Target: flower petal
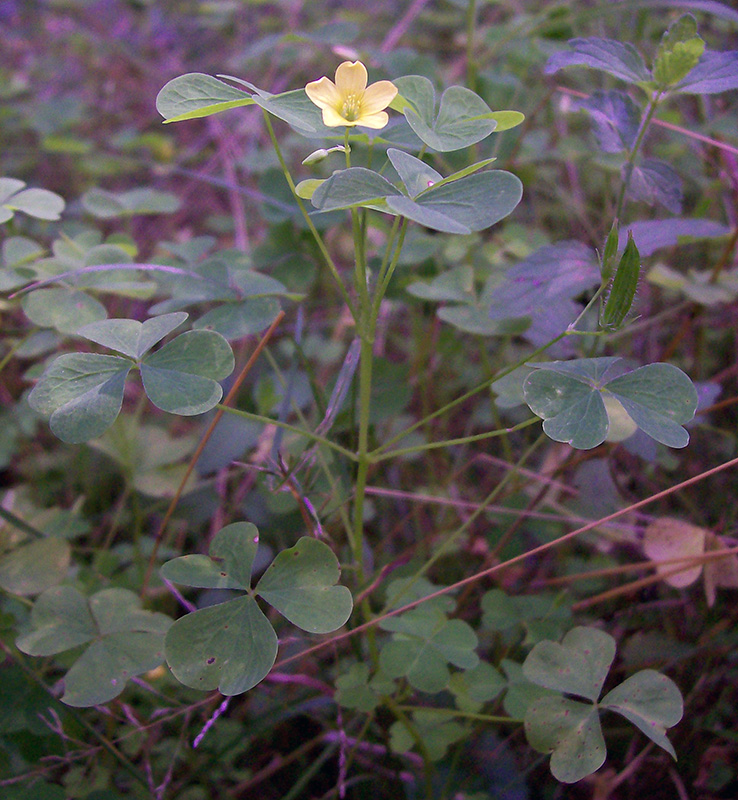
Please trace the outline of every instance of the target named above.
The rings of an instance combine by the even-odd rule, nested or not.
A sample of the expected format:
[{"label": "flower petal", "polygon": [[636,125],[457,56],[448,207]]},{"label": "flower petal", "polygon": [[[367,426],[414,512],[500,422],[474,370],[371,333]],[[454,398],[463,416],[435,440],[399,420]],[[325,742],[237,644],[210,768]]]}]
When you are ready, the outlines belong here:
[{"label": "flower petal", "polygon": [[338,91],[343,99],[350,94],[359,94],[363,93],[366,87],[368,76],[366,68],[361,61],[352,62],[347,61],[340,64],[336,71],[335,80]]},{"label": "flower petal", "polygon": [[335,84],[326,77],[323,77],[318,80],[310,82],[305,86],[305,91],[309,99],[320,108],[336,108],[342,103],[342,96]]},{"label": "flower petal", "polygon": [[351,126],[357,125],[355,121],[349,121],[344,118],[331,106],[322,106],[322,114],[323,124],[328,127]]},{"label": "flower petal", "polygon": [[376,113],[368,115],[364,114],[354,123],[343,123],[346,124],[356,124],[360,126],[375,129],[379,129],[383,128],[388,124],[389,118],[387,112],[381,111]]},{"label": "flower petal", "polygon": [[386,108],[392,101],[398,93],[397,87],[391,82],[387,80],[383,80],[370,85],[366,90],[362,99],[362,114],[372,115]]}]

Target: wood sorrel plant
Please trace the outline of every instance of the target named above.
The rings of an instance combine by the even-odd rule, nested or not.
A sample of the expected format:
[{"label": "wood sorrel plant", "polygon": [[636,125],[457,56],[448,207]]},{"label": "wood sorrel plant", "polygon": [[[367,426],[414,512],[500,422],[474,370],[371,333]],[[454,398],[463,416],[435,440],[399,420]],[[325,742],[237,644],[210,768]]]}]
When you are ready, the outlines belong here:
[{"label": "wood sorrel plant", "polygon": [[[498,496],[540,441],[533,444],[501,483],[424,563],[411,565],[394,581],[372,563],[364,537],[368,477],[372,468],[396,458],[510,434],[506,425],[482,434],[397,446],[422,426],[493,386],[499,395],[534,412],[516,427],[532,426],[540,417],[549,438],[582,449],[627,438],[637,430],[668,447],[685,447],[698,396],[685,373],[662,362],[629,369],[601,350],[607,334],[626,324],[640,275],[641,252],[650,241],[622,224],[628,197],[638,190],[674,209],[673,170],[639,158],[657,106],[676,93],[722,91],[728,84],[710,78],[694,26],[685,17],[664,36],[651,72],[630,48],[605,40],[576,40],[549,62],[548,72],[571,66],[600,67],[646,91],[647,103],[641,111],[627,94],[596,95],[580,105],[595,119],[606,152],[625,154],[611,231],[604,244],[599,273],[571,277],[572,245],[543,247],[498,285],[491,281],[478,300],[464,266],[431,282],[413,282],[408,291],[424,300],[449,302],[443,319],[461,331],[487,335],[524,333],[535,309],[570,302],[573,296],[594,289],[587,306],[532,351],[379,444],[372,442],[374,354],[380,310],[401,259],[411,224],[444,234],[468,235],[486,230],[513,212],[523,196],[520,179],[484,158],[443,175],[434,156],[467,150],[523,121],[516,111],[494,111],[470,88],[451,86],[438,99],[430,79],[412,75],[372,84],[362,63],[341,63],[332,82],[324,76],[297,90],[274,95],[238,78],[192,74],[173,79],[160,92],[156,105],[167,122],[184,121],[246,106],[258,105],[286,180],[355,327],[356,340],[350,345],[320,424],[314,430],[277,419],[276,425],[303,438],[312,449],[282,467],[281,480],[292,489],[299,470],[312,458],[344,458],[352,467],[350,511],[342,509],[352,592],[340,583],[340,564],[332,549],[318,537],[306,536],[278,554],[252,587],[252,573],[260,572],[259,531],[250,521],[227,524],[214,535],[207,551],[169,558],[159,573],[179,598],[177,586],[230,591],[229,598],[176,619],[142,608],[150,575],[145,576],[140,595],[118,587],[86,594],[63,582],[70,562],[70,547],[40,538],[17,548],[0,565],[0,582],[5,590],[37,598],[16,646],[28,655],[49,656],[82,646],[86,648],[65,674],[63,701],[72,706],[100,705],[117,697],[129,680],[166,663],[182,685],[232,696],[246,692],[270,674],[277,658],[278,637],[264,603],[308,634],[332,633],[350,620],[355,597],[361,599],[354,628],[333,641],[367,631],[367,640],[336,680],[336,700],[345,710],[373,716],[381,707],[391,714],[390,745],[398,754],[416,748],[427,769],[477,724],[523,723],[531,746],[550,754],[552,773],[570,783],[598,769],[606,757],[598,710],[618,712],[673,756],[666,730],[680,720],[683,701],[674,683],[653,670],[640,671],[601,696],[615,653],[615,640],[598,629],[569,626],[570,614],[560,598],[540,595],[512,598],[495,589],[481,597],[483,628],[504,633],[519,619],[539,621],[541,634],[522,665],[503,658],[496,665],[479,657],[477,632],[464,620],[453,617],[452,592],[497,571],[497,564],[445,587],[425,577]],[[190,417],[213,409],[274,424],[273,418],[228,407],[244,371],[223,404],[221,383],[235,368],[230,343],[249,329],[250,299],[288,295],[278,281],[234,269],[186,276],[198,289],[176,283],[148,320],[106,319],[82,287],[48,290],[48,284],[94,272],[98,290],[111,270],[99,258],[51,276],[16,274],[29,318],[55,319],[57,329],[115,353],[65,353],[47,367],[28,397],[31,408],[49,417],[52,431],[67,443],[85,442],[106,433],[120,414],[130,373],[140,373],[144,395],[160,410]],[[329,176],[295,181],[271,120],[274,116],[300,135],[329,145],[304,155],[305,168],[343,156],[344,164]],[[346,271],[319,228],[324,214],[347,211],[351,221],[353,265]],[[328,435],[357,375],[354,446],[347,446]],[[556,294],[530,280],[540,266],[557,260],[569,294]],[[585,357],[546,361],[546,351],[569,336],[592,344]],[[188,319],[182,308],[203,301],[217,305],[190,330],[159,344]],[[8,215],[34,207],[12,198],[23,186],[10,182],[0,194]],[[409,705],[414,693],[447,694],[449,708]],[[55,561],[54,574],[29,581],[31,563]],[[504,689],[506,718],[481,713]],[[178,493],[159,528],[151,566]],[[175,267],[135,265],[181,278]],[[320,512],[302,502],[320,532]],[[90,312],[83,324],[75,324],[75,308]]]}]

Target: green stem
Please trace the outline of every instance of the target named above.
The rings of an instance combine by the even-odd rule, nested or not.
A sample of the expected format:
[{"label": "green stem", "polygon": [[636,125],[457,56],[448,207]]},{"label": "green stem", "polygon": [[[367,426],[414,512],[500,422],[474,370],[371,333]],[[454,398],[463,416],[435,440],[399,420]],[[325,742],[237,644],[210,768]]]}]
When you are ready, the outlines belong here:
[{"label": "green stem", "polygon": [[651,121],[655,113],[663,93],[660,90],[655,92],[651,99],[640,124],[636,140],[631,151],[629,152],[625,167],[625,174],[616,205],[615,220],[619,223],[622,213],[628,188],[631,181],[637,155],[638,155]]},{"label": "green stem", "polygon": [[267,425],[274,425],[304,437],[329,448],[354,461],[358,461],[355,453],[332,441],[311,431],[269,417],[224,405],[219,403],[216,407],[224,412],[236,415],[243,418],[263,423]]},{"label": "green stem", "polygon": [[477,68],[474,56],[474,35],[476,24],[476,0],[468,0],[468,4],[466,22],[466,35],[467,87],[472,91],[476,91],[477,75]]},{"label": "green stem", "polygon": [[565,331],[544,345],[536,349],[523,359],[511,365],[485,380],[462,395],[456,398],[397,434],[385,442],[370,454],[373,459],[397,442],[424,425],[482,391],[487,389],[491,383],[509,374],[519,367],[543,353],[554,344],[575,331]]},{"label": "green stem", "polygon": [[286,180],[309,229],[323,257],[344,301],[355,319],[357,319],[357,313],[353,302],[346,290],[337,268],[327,249],[325,244],[306,209],[302,200],[297,193],[295,184],[284,158],[278,141],[275,135],[268,113],[264,110],[263,114],[268,132]]},{"label": "green stem", "polygon": [[392,450],[376,456],[370,454],[370,462],[374,464],[396,457],[441,448],[466,444],[506,435],[528,427],[540,421],[540,417],[533,417],[512,427],[452,439],[436,441],[410,447]]},{"label": "green stem", "polygon": [[359,420],[358,443],[356,457],[358,462],[354,496],[352,550],[357,565],[359,580],[363,580],[363,519],[365,494],[369,467],[371,462],[369,455],[368,440],[371,399],[371,388],[373,365],[373,340],[362,335],[361,342],[359,372]]}]

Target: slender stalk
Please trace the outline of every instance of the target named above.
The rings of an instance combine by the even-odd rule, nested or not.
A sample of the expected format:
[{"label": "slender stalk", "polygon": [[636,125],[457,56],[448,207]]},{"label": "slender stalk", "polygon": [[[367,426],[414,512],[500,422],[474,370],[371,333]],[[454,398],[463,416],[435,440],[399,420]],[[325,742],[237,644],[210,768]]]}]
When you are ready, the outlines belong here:
[{"label": "slender stalk", "polygon": [[477,77],[477,67],[474,55],[474,35],[476,24],[476,0],[468,0],[467,14],[466,19],[466,63],[467,70],[466,83],[468,88],[473,91],[476,91]]},{"label": "slender stalk", "polygon": [[371,453],[372,458],[375,458],[381,453],[417,429],[450,410],[482,391],[488,389],[491,383],[507,375],[525,363],[534,359],[560,340],[573,333],[573,331],[565,331],[544,345],[536,349],[523,360],[519,361],[490,377],[468,391],[405,429],[389,439]]},{"label": "slender stalk", "polygon": [[374,464],[393,458],[410,454],[441,448],[462,445],[510,434],[528,427],[540,421],[540,417],[533,417],[514,426],[453,439],[435,441],[410,447],[397,449],[377,455],[370,454],[370,462]]},{"label": "slender stalk", "polygon": [[352,451],[329,439],[304,428],[259,414],[228,406],[222,403],[215,407],[220,411],[254,421],[262,423],[266,425],[272,425],[303,437],[318,444],[323,445],[351,460],[357,461],[357,455]]},{"label": "slender stalk", "polygon": [[358,461],[354,496],[353,517],[353,533],[351,545],[360,581],[363,579],[363,519],[365,494],[369,467],[371,462],[369,455],[368,439],[371,399],[371,388],[373,365],[373,341],[362,335],[361,342],[359,373],[359,419],[358,444],[356,456]]},{"label": "slender stalk", "polygon": [[634,145],[628,156],[625,167],[624,179],[621,186],[616,206],[615,218],[618,223],[621,217],[627,192],[631,181],[637,155],[638,155],[651,121],[655,113],[662,96],[662,91],[656,91],[650,100],[640,124]]},{"label": "slender stalk", "polygon": [[302,200],[297,193],[296,187],[279,145],[268,113],[264,111],[265,124],[286,180],[309,229],[320,251],[344,301],[355,319],[357,319],[357,313],[354,303],[346,290],[337,268],[321,236],[308,213]]}]

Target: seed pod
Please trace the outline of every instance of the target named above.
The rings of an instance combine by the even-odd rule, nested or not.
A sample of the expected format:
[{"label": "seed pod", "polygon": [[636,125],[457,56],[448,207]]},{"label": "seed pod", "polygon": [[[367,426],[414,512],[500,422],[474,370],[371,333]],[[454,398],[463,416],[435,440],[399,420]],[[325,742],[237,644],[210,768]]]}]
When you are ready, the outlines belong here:
[{"label": "seed pod", "polygon": [[632,305],[637,288],[641,264],[640,255],[631,233],[629,231],[627,244],[619,262],[612,284],[608,298],[601,316],[601,327],[615,331],[621,327]]},{"label": "seed pod", "polygon": [[617,254],[618,246],[618,222],[614,221],[606,241],[602,260],[601,271],[603,283],[608,282],[612,276],[615,269],[615,258]]}]

